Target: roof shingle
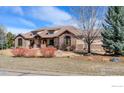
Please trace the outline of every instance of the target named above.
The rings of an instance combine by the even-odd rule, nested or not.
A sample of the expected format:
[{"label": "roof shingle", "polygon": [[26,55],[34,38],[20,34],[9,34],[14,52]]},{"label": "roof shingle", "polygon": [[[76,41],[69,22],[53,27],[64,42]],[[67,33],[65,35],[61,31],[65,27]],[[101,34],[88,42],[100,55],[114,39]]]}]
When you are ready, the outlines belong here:
[{"label": "roof shingle", "polygon": [[[24,38],[29,39],[33,38],[35,35],[38,35],[42,37],[43,38],[50,38],[57,37],[63,33],[67,31],[75,35],[76,36],[77,36],[81,35],[81,31],[80,31],[74,27],[72,26],[61,26],[63,27],[58,27],[44,28],[40,29],[29,32],[30,33],[21,34]],[[49,31],[53,31],[53,34],[49,34]]]}]

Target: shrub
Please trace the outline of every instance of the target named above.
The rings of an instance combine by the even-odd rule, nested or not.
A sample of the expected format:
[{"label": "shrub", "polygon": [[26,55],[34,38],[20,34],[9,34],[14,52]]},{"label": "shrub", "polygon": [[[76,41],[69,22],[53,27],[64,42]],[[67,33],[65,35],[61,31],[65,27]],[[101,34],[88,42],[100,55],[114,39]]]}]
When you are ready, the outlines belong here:
[{"label": "shrub", "polygon": [[63,43],[60,48],[62,50],[67,51],[67,47],[66,44]]},{"label": "shrub", "polygon": [[14,48],[16,49],[12,49],[11,53],[12,51],[12,53],[15,57],[19,57],[24,56],[25,49],[23,48]]},{"label": "shrub", "polygon": [[66,51],[74,51],[76,47],[73,45],[69,46],[65,44],[62,44],[60,49]]},{"label": "shrub", "polygon": [[56,49],[57,48],[51,47],[44,47],[46,48],[41,48],[41,52],[44,58],[45,57],[54,57]]},{"label": "shrub", "polygon": [[21,48],[16,48],[12,50],[12,54],[16,57],[35,57],[37,52],[37,49],[33,49]]},{"label": "shrub", "polygon": [[68,46],[66,49],[69,51],[74,51],[75,50],[75,46],[73,44],[72,46]]}]

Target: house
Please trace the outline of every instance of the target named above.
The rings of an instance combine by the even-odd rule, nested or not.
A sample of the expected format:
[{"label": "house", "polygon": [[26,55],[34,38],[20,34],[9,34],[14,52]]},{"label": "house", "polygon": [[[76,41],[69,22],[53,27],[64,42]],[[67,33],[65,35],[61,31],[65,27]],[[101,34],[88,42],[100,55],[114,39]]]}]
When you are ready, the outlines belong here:
[{"label": "house", "polygon": [[[29,32],[24,34],[20,34],[15,37],[15,47],[33,48],[40,48],[48,46],[53,46],[57,48],[58,49],[67,49],[80,51],[84,49],[85,47],[86,49],[86,44],[79,38],[81,35],[81,31],[72,26],[61,26],[63,27],[58,27],[44,28]],[[102,44],[100,39],[97,39],[94,43],[92,47],[97,49],[98,51],[99,47],[101,50],[101,44]]]}]

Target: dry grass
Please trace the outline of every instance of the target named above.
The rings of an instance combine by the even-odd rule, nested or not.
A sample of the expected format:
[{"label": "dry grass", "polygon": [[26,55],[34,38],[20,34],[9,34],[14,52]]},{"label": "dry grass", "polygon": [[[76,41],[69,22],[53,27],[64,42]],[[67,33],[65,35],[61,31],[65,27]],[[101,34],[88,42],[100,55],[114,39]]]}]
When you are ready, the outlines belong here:
[{"label": "dry grass", "polygon": [[[95,62],[94,60],[94,62],[86,61],[87,60],[83,59],[85,57],[86,59],[86,56],[82,57],[78,58],[80,57],[68,58],[16,58],[4,56],[0,56],[0,68],[19,70],[24,70],[37,71],[41,72],[40,71],[53,72],[66,73],[72,74],[87,75],[124,75],[124,63],[122,62],[118,63],[106,62],[98,62],[100,61]],[[98,55],[97,57],[96,61],[98,59]]]},{"label": "dry grass", "polygon": [[[97,55],[94,55],[90,56],[78,56],[73,59],[77,59],[80,60],[78,59],[85,61],[98,62],[110,62],[110,58],[111,59],[115,56],[111,56]],[[124,62],[124,56],[119,56],[121,57],[117,57],[115,58],[119,58],[121,62]]]},{"label": "dry grass", "polygon": [[0,55],[11,56],[12,56],[14,55],[10,52],[13,50],[9,49],[5,49],[7,50],[0,50]]}]

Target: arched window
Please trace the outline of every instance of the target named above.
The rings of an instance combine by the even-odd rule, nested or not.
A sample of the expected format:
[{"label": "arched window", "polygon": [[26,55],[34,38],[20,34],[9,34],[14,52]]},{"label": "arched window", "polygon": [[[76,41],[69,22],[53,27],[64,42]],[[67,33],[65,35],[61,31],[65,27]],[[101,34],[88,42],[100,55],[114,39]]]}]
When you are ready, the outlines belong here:
[{"label": "arched window", "polygon": [[18,41],[18,46],[22,46],[22,38],[19,38]]},{"label": "arched window", "polygon": [[71,46],[71,37],[69,36],[65,36],[65,43],[67,46]]}]

